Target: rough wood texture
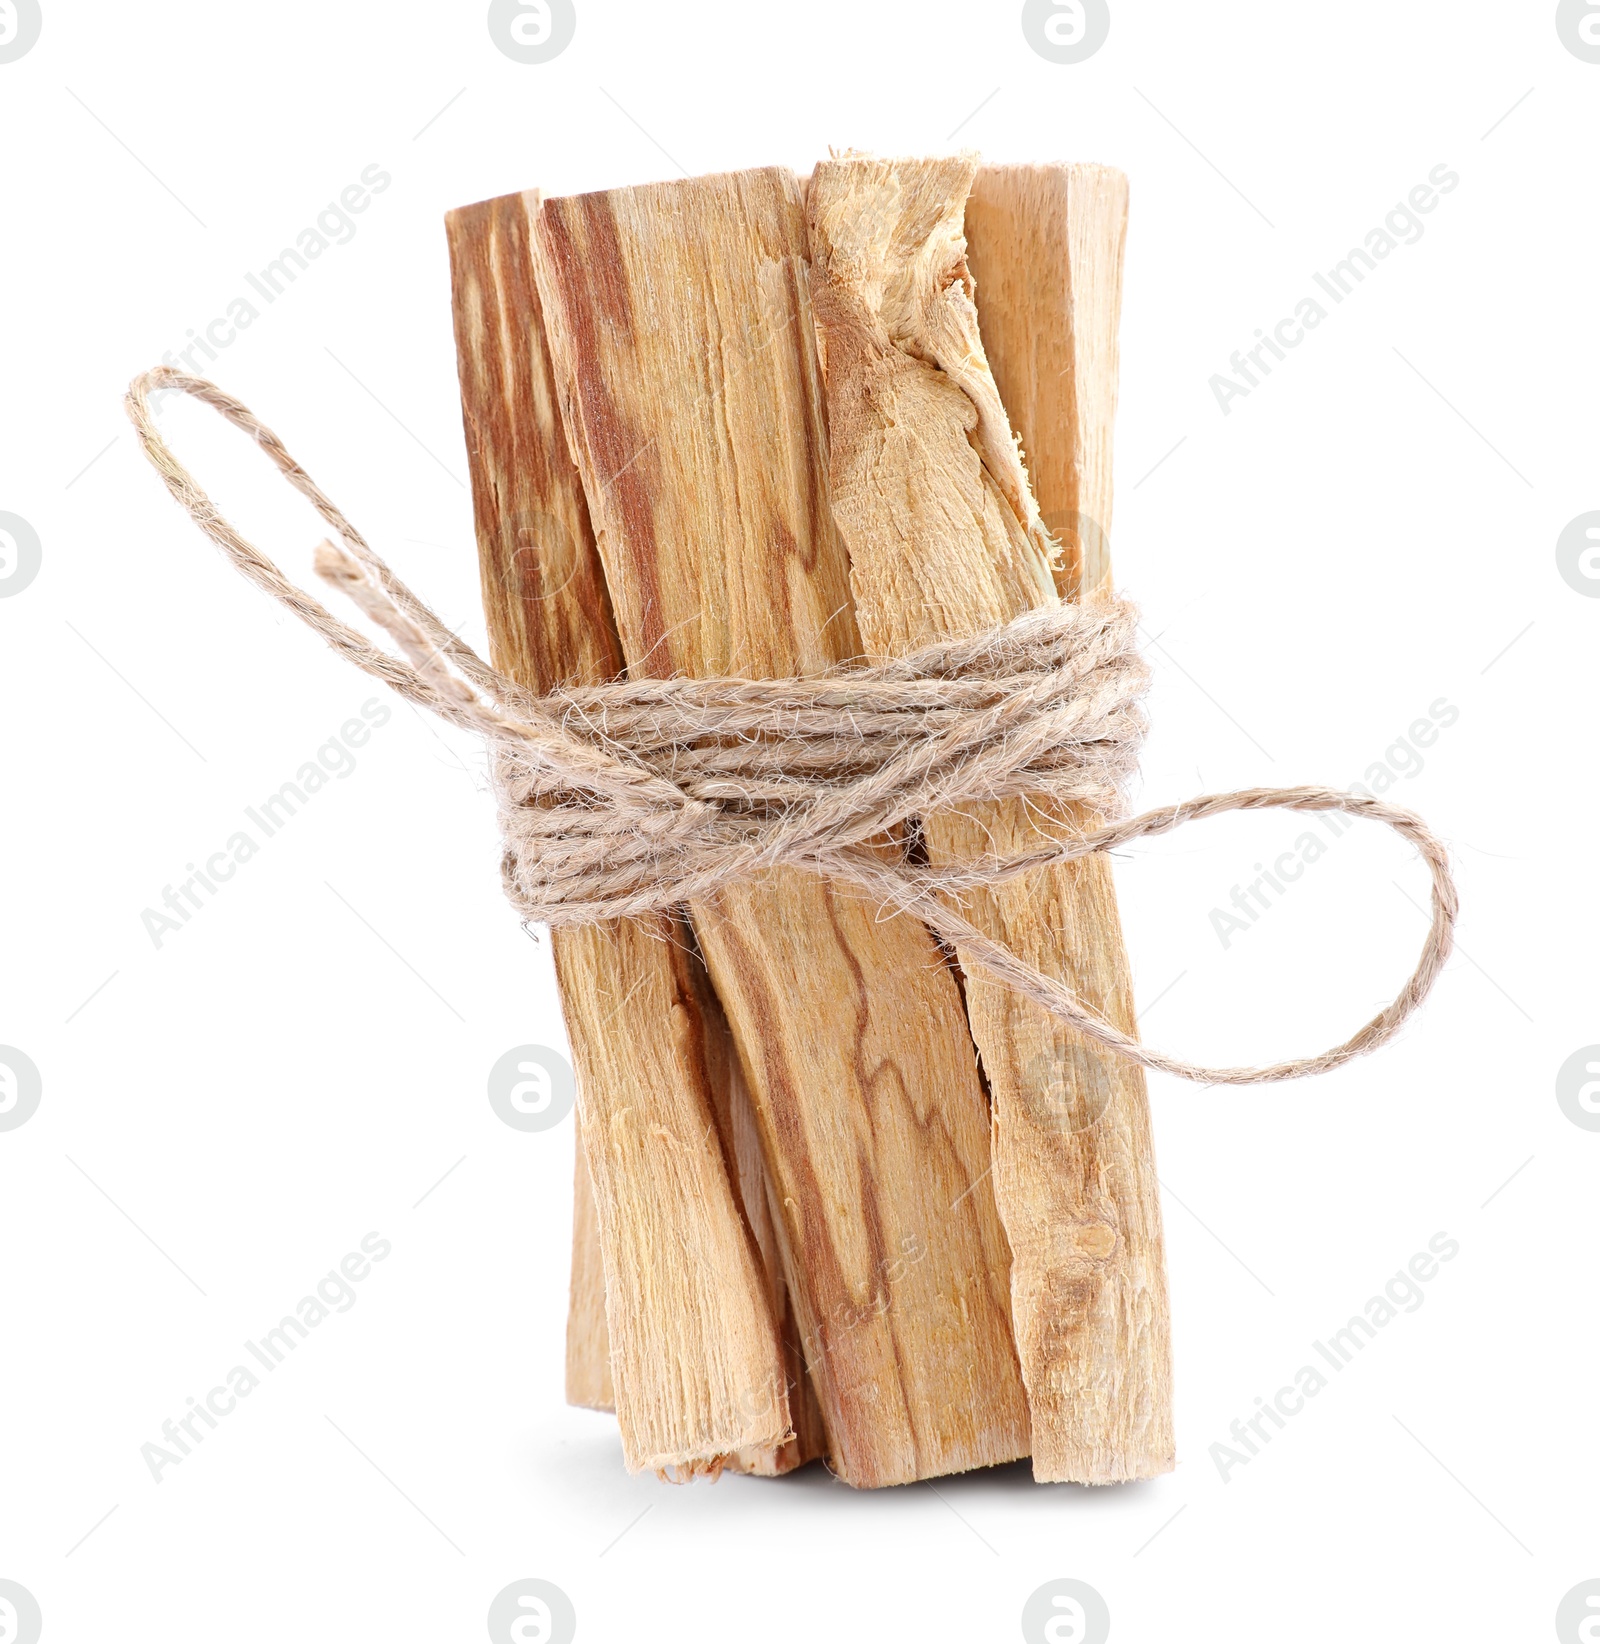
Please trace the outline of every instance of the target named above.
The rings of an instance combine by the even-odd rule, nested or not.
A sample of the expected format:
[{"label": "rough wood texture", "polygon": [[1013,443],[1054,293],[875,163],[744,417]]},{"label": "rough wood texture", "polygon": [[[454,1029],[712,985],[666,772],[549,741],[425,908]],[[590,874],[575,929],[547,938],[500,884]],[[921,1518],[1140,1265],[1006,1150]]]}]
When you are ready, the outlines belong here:
[{"label": "rough wood texture", "polygon": [[[718,1467],[734,1451],[778,1451],[791,1437],[783,1357],[754,1241],[735,1200],[719,1135],[710,1064],[716,1053],[700,1006],[695,959],[674,920],[628,922],[554,934],[554,956],[578,1080],[579,1104],[599,1229],[616,1403],[627,1465],[688,1475]],[[545,691],[562,682],[611,678],[622,666],[581,487],[566,450],[532,273],[530,231],[538,200],[532,195],[497,199],[448,214],[457,346],[485,604],[495,664],[532,690]]]},{"label": "rough wood texture", "polygon": [[772,1188],[761,1145],[758,1123],[725,1015],[702,962],[697,972],[708,1043],[713,1049],[708,1064],[725,1157],[761,1259],[769,1306],[779,1328],[794,1439],[777,1450],[740,1449],[729,1462],[731,1470],[763,1476],[778,1476],[828,1453],[826,1428],[801,1347],[801,1333],[784,1274],[784,1257],[771,1203]]},{"label": "rough wood texture", "polygon": [[581,1114],[574,1112],[574,1190],[573,1241],[566,1340],[565,1385],[567,1401],[572,1405],[614,1412],[615,1396],[611,1377],[609,1333],[606,1325],[604,1268],[593,1188],[583,1141]]},{"label": "rough wood texture", "polygon": [[[1009,1328],[1008,1253],[988,1182],[987,1112],[955,982],[922,926],[891,918],[812,877],[786,870],[690,910],[754,1100],[774,1189],[777,1233],[838,1473],[853,1485],[883,1485],[1014,1459],[1028,1451],[1027,1411]],[[626,657],[636,673],[809,673],[859,651],[844,554],[828,509],[826,439],[806,289],[804,212],[798,180],[777,169],[547,201],[539,219],[539,272],[573,448],[584,480]]]},{"label": "rough wood texture", "polygon": [[[975,160],[885,162],[851,157],[819,165],[809,193],[814,302],[825,368],[835,514],[849,547],[858,614],[869,649],[882,656],[997,624],[1058,597],[1049,546],[984,352],[961,228]],[[1101,1052],[974,968],[967,976],[967,1007],[994,1101],[994,1184],[1014,1253],[1012,1279],[1017,1341],[1032,1410],[1035,1477],[1104,1483],[1153,1475],[1173,1466],[1167,1297],[1150,1128],[1141,1072]],[[1111,184],[1080,204],[1069,189],[1043,214],[1035,192],[996,181],[987,193],[986,254],[997,292],[996,335],[1005,337],[1011,380],[1032,385],[1033,438],[1072,474],[1072,507],[1085,502],[1082,421],[1107,418],[1114,398],[1114,304],[1124,196]],[[1131,1032],[1135,1014],[1107,864],[1095,858],[965,899],[966,916]],[[927,850],[935,863],[1022,849],[1082,818],[1007,801],[926,819]],[[1071,243],[1100,260],[1097,308],[1074,317],[1066,254]],[[1074,347],[1084,328],[1110,329],[1111,347]],[[1077,393],[1063,401],[1058,385],[1076,380]],[[1109,482],[1094,505],[1109,513]],[[1109,430],[1095,434],[1109,458]]]},{"label": "rough wood texture", "polygon": [[1062,599],[1097,599],[1111,593],[1112,436],[1116,406],[1123,255],[1128,209],[1128,181],[1122,172],[1100,165],[979,166],[964,215],[968,265],[974,281],[983,346],[1004,407],[1024,452],[1032,490],[1045,523],[1064,549],[1054,578]]}]

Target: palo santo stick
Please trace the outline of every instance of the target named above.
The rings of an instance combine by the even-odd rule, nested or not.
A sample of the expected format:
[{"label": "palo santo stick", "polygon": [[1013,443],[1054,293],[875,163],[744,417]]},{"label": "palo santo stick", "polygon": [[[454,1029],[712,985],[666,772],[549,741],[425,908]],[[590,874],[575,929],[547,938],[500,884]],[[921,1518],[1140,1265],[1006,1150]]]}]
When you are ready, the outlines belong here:
[{"label": "palo santo stick", "polygon": [[[555,932],[551,939],[574,1061],[600,1243],[616,1405],[628,1467],[694,1474],[741,1450],[779,1450],[790,1438],[783,1358],[753,1240],[735,1201],[719,1136],[694,959],[675,920],[661,919]],[[611,678],[622,666],[581,487],[567,455],[532,272],[530,238],[536,195],[486,201],[448,214],[455,324],[485,606],[495,664],[532,691]]]},{"label": "palo santo stick", "polygon": [[[885,656],[1000,624],[1057,598],[1049,545],[985,359],[964,256],[961,222],[975,160],[888,162],[849,157],[819,165],[809,193],[814,299],[825,365],[835,512],[850,550],[852,586],[869,651]],[[1168,1313],[1152,1143],[1142,1075],[973,967],[967,974],[967,1005],[993,1098],[996,1193],[1013,1249],[1013,1303],[1018,1347],[1031,1402],[1035,1477],[1096,1483],[1150,1476],[1173,1466]],[[969,897],[965,915],[1028,962],[1067,980],[1085,1001],[1130,1032],[1135,1018],[1108,867],[1096,857]],[[1001,239],[1027,262],[996,278],[1009,354],[1022,352],[1042,335],[1040,377],[1073,363],[1071,306],[1048,308],[1050,276],[1034,269],[1066,270],[1065,215],[1032,219],[1027,195],[1002,226],[991,217],[990,265],[1002,263]],[[1041,832],[1077,831],[1084,818],[1010,800],[925,819],[929,859],[940,864],[1037,846]],[[1113,290],[1122,229],[1115,189],[1107,189],[1079,219]],[[1035,434],[1047,446],[1067,440],[1071,463],[1084,451],[1074,422],[1039,420]],[[1103,300],[1079,315],[1080,327],[1114,323]],[[1105,408],[1114,392],[1103,380],[1081,403]]]},{"label": "palo santo stick", "polygon": [[1064,549],[1054,576],[1063,600],[1105,599],[1111,592],[1112,433],[1116,407],[1123,255],[1128,207],[1126,175],[1103,165],[979,166],[965,210],[965,234],[983,344],[997,389],[1026,456],[1028,477],[1044,522]]},{"label": "palo santo stick", "polygon": [[800,1328],[784,1274],[783,1248],[772,1207],[772,1188],[762,1149],[758,1123],[725,1015],[702,963],[696,972],[709,1052],[708,1063],[723,1149],[759,1254],[771,1312],[779,1327],[794,1438],[778,1450],[744,1449],[734,1453],[729,1465],[733,1471],[777,1477],[828,1452],[826,1429],[812,1381],[805,1367]]},{"label": "palo santo stick", "polygon": [[616,1410],[610,1365],[610,1345],[605,1313],[606,1301],[603,1260],[593,1187],[583,1141],[581,1116],[574,1111],[574,1178],[573,1243],[569,1288],[569,1306],[566,1338],[565,1389],[568,1404],[606,1411]]},{"label": "palo santo stick", "polygon": [[[1032,490],[1045,522],[1064,548],[1054,579],[1062,599],[1096,600],[1111,596],[1112,434],[1117,394],[1117,350],[1128,201],[1127,179],[1120,171],[1097,165],[980,167],[967,205],[965,225],[983,343],[997,386],[1028,459]],[[1041,1335],[1032,1380],[1067,1395],[1050,1427],[1063,1436],[1058,1452],[1036,1443],[1036,1469],[1054,1466],[1058,1476],[1077,1477],[1093,1468],[1096,1451],[1112,1450],[1127,1477],[1171,1469],[1170,1325],[1158,1186],[1144,1071],[1070,1034],[1062,1034],[1063,1068],[1103,1093],[1106,1152],[1119,1163],[1106,1177],[1120,1243],[1099,1277],[1105,1293],[1090,1308],[1123,1336],[1115,1374],[1100,1398],[1074,1407],[1070,1360],[1063,1377],[1049,1360],[1049,1340]],[[1056,878],[1072,917],[1064,927],[1068,976],[1116,1027],[1136,1032],[1131,980],[1108,858],[1095,857],[1065,865]],[[1067,1174],[1054,1205],[1056,1215],[1080,1219],[1092,1210]],[[1035,1189],[1048,1212],[1048,1155],[1036,1136],[1027,1144]],[[1070,806],[1062,818],[1075,832],[1093,829],[1103,819]]]},{"label": "palo santo stick", "polygon": [[[837,1471],[856,1486],[893,1484],[1012,1459],[1028,1452],[1026,1406],[1009,1329],[1008,1254],[988,1183],[987,1114],[955,982],[924,928],[791,869],[691,908],[693,923],[729,1020],[762,1128],[790,1284]],[[843,551],[828,509],[825,432],[805,283],[805,223],[798,179],[777,168],[545,202],[538,224],[539,275],[573,449],[583,476],[625,653],[635,674],[813,674],[859,650]]]}]

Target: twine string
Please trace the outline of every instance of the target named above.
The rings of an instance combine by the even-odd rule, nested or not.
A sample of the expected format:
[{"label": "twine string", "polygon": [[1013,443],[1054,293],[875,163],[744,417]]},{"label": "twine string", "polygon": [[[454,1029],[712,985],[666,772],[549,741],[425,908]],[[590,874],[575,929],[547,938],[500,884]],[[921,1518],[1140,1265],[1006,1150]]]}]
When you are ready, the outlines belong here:
[{"label": "twine string", "polygon": [[[347,659],[409,701],[488,740],[505,849],[502,868],[508,898],[525,918],[557,928],[666,913],[783,865],[846,883],[892,910],[919,918],[962,958],[1121,1058],[1208,1085],[1273,1082],[1321,1073],[1379,1047],[1417,1010],[1449,956],[1458,900],[1445,848],[1418,816],[1371,796],[1312,786],[1205,795],[1127,819],[1122,815],[1146,725],[1142,704],[1149,673],[1135,646],[1136,613],[1125,601],[1059,605],[962,641],[940,643],[885,662],[842,666],[808,679],[629,678],[532,694],[487,664],[395,576],[277,439],[242,403],[206,380],[163,366],[134,379],[125,404],[143,449],[176,500],[247,578],[278,600]],[[1037,871],[1234,810],[1342,811],[1387,825],[1413,846],[1431,873],[1432,919],[1416,969],[1394,1000],[1346,1040],[1320,1054],[1259,1067],[1207,1068],[1144,1046],[967,918],[962,900]],[[297,586],[223,517],[156,430],[150,392],[179,391],[203,401],[253,440],[339,537],[317,544],[315,570],[396,643],[399,655],[374,644]],[[1042,828],[1037,848],[931,868],[884,854],[882,836],[935,813],[1004,799],[1027,800],[1046,819],[1071,804],[1114,819],[1094,830],[1059,839]]]}]

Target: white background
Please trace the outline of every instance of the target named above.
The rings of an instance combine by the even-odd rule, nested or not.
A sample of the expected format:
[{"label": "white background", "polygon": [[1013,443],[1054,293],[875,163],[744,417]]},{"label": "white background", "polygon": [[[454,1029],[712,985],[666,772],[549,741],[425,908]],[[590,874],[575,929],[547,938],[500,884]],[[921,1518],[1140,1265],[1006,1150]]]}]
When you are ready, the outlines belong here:
[{"label": "white background", "polygon": [[[1544,1639],[1563,1593],[1600,1573],[1594,1260],[1600,1141],[1557,1107],[1557,1067],[1600,1034],[1592,954],[1596,603],[1557,575],[1560,528],[1597,506],[1594,296],[1600,71],[1563,49],[1549,4],[1214,6],[1113,0],[1109,43],[1084,65],[1054,66],[1028,48],[1013,4],[658,5],[579,0],[576,40],[555,62],[522,67],[495,50],[481,4],[46,4],[39,45],[0,71],[3,328],[0,505],[38,530],[42,571],[0,610],[5,717],[0,1035],[42,1069],[42,1106],[0,1142],[0,1572],[39,1599],[48,1640],[473,1640],[506,1583],[538,1575],[571,1595],[582,1639],[1015,1639],[1027,1595],[1069,1575],[1105,1595],[1116,1640]],[[376,691],[235,575],[170,502],[122,420],[122,387],[212,319],[369,164],[393,184],[208,370],[265,417],[411,585],[482,645],[441,216],[448,207],[534,184],[556,193],[781,161],[804,171],[831,146],[923,153],[971,144],[993,159],[1102,159],[1131,176],[1114,564],[1145,613],[1156,677],[1142,801],[1240,785],[1358,781],[1440,697],[1460,716],[1393,792],[1449,838],[1463,889],[1462,952],[1399,1044],[1314,1083],[1236,1092],[1152,1079],[1174,1309],[1179,1469],[1155,1483],[1099,1490],[1033,1486],[1025,1468],[857,1495],[824,1472],[678,1489],[624,1473],[612,1419],[562,1404],[572,1128],[523,1135],[490,1111],[486,1072],[514,1044],[565,1045],[547,954],[505,907],[479,750],[399,705],[359,758],[159,951],[140,919]],[[1264,1060],[1333,1043],[1394,992],[1421,942],[1425,875],[1397,843],[1360,829],[1226,950],[1207,916],[1304,829],[1276,815],[1193,828],[1117,864],[1148,1039],[1202,1060]],[[373,1229],[394,1252],[283,1367],[156,1485],[139,1452]],[[1461,185],[1257,391],[1221,412],[1207,383],[1442,162]],[[1257,1458],[1222,1479],[1209,1450],[1441,1230],[1461,1253]],[[165,425],[215,497],[302,580],[320,527],[246,444],[197,406],[176,404]]]}]

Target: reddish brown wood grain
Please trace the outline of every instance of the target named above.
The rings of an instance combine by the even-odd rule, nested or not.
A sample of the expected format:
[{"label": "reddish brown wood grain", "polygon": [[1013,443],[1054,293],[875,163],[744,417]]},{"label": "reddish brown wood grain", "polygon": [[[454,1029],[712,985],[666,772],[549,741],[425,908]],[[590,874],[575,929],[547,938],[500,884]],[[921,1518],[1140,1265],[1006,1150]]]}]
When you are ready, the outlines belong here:
[{"label": "reddish brown wood grain", "polygon": [[[988,1114],[956,983],[926,931],[805,874],[782,869],[690,909],[750,1087],[773,1188],[774,1225],[838,1472],[851,1484],[886,1485],[1016,1458],[1029,1450],[1026,1408],[1009,1326],[1008,1252],[989,1187]],[[845,554],[830,513],[826,427],[808,299],[804,213],[798,180],[776,169],[546,201],[538,225],[539,275],[572,447],[582,474],[624,653],[633,673],[792,675],[814,672],[860,651]]]},{"label": "reddish brown wood grain", "polygon": [[[722,1049],[704,1011],[698,962],[676,921],[661,918],[554,933],[553,948],[575,1066],[604,1283],[611,1377],[628,1465],[689,1474],[718,1467],[731,1456],[766,1457],[772,1471],[791,1442],[786,1364],[758,1248],[740,1210],[721,1141],[713,1073]],[[492,200],[448,215],[456,336],[486,614],[495,664],[532,691],[612,677],[622,664],[583,491],[566,448],[532,272],[530,226],[538,199],[527,194]],[[575,1311],[575,1389],[596,1403],[603,1389],[598,1332]],[[584,1275],[583,1313],[593,1312],[592,1275]]]}]

